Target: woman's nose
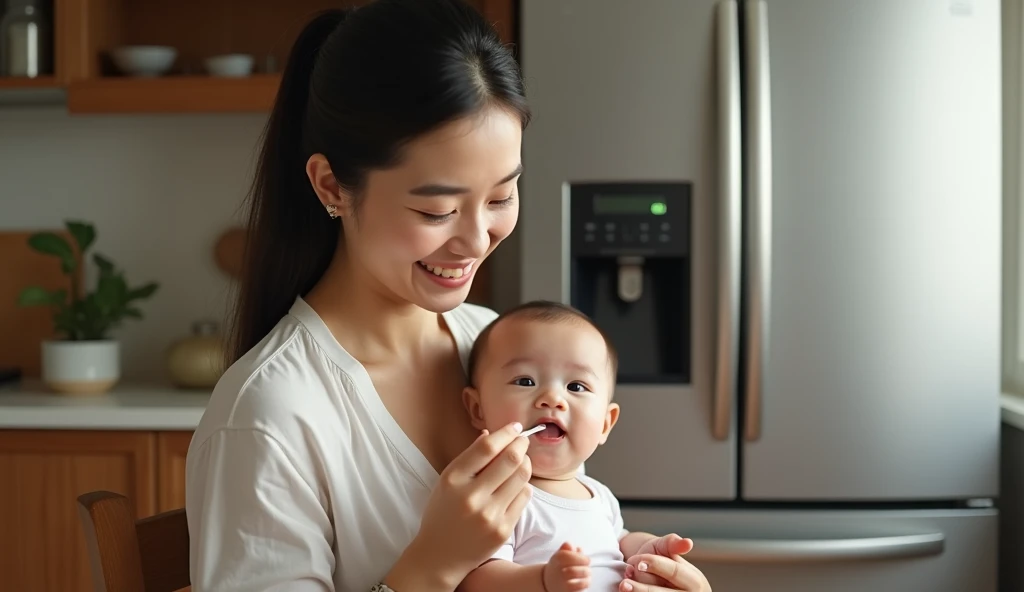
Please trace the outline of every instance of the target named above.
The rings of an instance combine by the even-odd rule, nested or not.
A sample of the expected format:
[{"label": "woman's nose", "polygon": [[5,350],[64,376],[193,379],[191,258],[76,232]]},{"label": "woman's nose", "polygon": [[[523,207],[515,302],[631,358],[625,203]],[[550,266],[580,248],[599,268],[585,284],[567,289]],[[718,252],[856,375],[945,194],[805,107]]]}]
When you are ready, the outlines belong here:
[{"label": "woman's nose", "polygon": [[490,245],[489,229],[483,216],[468,216],[464,218],[452,250],[459,255],[471,258],[480,258],[486,254]]}]

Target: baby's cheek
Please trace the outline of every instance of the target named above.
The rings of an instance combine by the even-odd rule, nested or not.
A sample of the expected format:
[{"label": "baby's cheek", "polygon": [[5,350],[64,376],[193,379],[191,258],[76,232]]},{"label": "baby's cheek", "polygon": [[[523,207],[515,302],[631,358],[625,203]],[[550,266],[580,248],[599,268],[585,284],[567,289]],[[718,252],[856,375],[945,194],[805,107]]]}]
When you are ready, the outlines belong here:
[{"label": "baby's cheek", "polygon": [[[483,406],[484,419],[488,430],[493,431],[500,429],[512,422],[526,423],[529,419],[523,411],[518,406],[509,401],[498,398],[494,398],[485,402]],[[524,424],[524,429],[531,427]]]}]

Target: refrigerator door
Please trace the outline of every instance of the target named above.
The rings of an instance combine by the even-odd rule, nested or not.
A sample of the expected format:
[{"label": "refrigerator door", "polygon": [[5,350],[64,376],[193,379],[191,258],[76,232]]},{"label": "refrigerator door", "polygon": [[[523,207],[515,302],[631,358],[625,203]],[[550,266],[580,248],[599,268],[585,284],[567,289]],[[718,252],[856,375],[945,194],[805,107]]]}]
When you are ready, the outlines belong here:
[{"label": "refrigerator door", "polygon": [[[561,300],[567,292],[568,270],[562,256],[566,219],[562,210],[563,183],[593,181],[692,181],[692,380],[685,385],[620,385],[615,395],[623,411],[607,443],[586,463],[586,470],[623,498],[735,499],[736,491],[735,374],[739,324],[716,304],[716,290],[732,285],[732,277],[719,271],[735,269],[736,294],[722,294],[721,302],[735,300],[738,317],[739,207],[739,72],[737,3],[708,0],[650,0],[628,5],[618,0],[523,0],[521,10],[522,63],[534,119],[525,133],[521,215],[518,230],[522,246],[522,298]],[[735,251],[736,267],[716,264],[719,239]],[[729,202],[734,189],[735,208],[723,210],[717,204]],[[718,225],[735,234],[733,242],[720,234]],[[724,378],[716,382],[716,367]]]},{"label": "refrigerator door", "polygon": [[864,592],[904,592],[913,591],[946,592],[996,592],[998,516],[995,510],[860,510],[856,511],[814,510],[710,510],[624,509],[623,514],[626,528],[660,534],[674,533],[694,539],[694,549],[685,557],[704,572],[715,592]]},{"label": "refrigerator door", "polygon": [[746,215],[745,311],[749,340],[745,343],[741,496],[748,500],[933,500],[996,496],[999,435],[1001,170],[999,1],[869,0],[824,3],[819,0],[747,0],[744,5],[745,53]]}]

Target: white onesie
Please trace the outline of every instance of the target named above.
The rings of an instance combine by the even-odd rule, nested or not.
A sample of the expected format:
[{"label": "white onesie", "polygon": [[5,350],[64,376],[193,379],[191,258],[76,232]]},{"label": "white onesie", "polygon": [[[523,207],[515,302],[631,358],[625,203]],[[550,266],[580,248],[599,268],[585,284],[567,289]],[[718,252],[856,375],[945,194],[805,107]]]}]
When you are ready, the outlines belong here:
[{"label": "white onesie", "polygon": [[571,499],[558,497],[534,487],[532,498],[524,510],[509,540],[493,555],[493,559],[503,559],[522,565],[546,563],[564,542],[568,542],[575,547],[580,547],[590,560],[591,578],[590,592],[614,592],[623,578],[626,564],[619,548],[619,541],[628,532],[624,529],[618,501],[607,487],[590,477],[580,474],[576,477],[591,491],[593,497],[589,499]]}]

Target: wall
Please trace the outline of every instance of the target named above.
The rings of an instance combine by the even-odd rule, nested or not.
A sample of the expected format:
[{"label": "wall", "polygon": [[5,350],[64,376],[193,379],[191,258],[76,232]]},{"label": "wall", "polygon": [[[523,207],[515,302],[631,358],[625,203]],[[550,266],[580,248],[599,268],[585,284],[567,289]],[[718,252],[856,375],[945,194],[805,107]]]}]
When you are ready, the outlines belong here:
[{"label": "wall", "polygon": [[[1004,388],[1011,388],[1019,379],[1020,293],[1020,278],[1019,269],[1024,253],[1024,241],[1019,240],[1020,217],[1021,105],[1024,96],[1021,91],[1022,48],[1021,44],[1022,0],[1002,0],[1003,84],[1003,107],[1004,129],[1003,145],[1004,223],[1004,309]],[[1004,423],[1002,432],[1000,490],[1000,590],[1004,592],[1016,592],[1024,589],[1024,433]]]},{"label": "wall", "polygon": [[204,318],[222,319],[232,283],[213,264],[212,248],[219,233],[238,219],[240,205],[248,186],[257,143],[265,115],[68,116],[62,108],[4,108],[0,108],[0,229],[58,228],[66,218],[79,218],[95,222],[98,232],[96,248],[125,270],[130,285],[155,280],[162,285],[156,296],[141,306],[146,319],[129,322],[115,334],[123,341],[124,376],[129,380],[161,380],[163,353],[172,341],[188,332],[193,321]]}]

